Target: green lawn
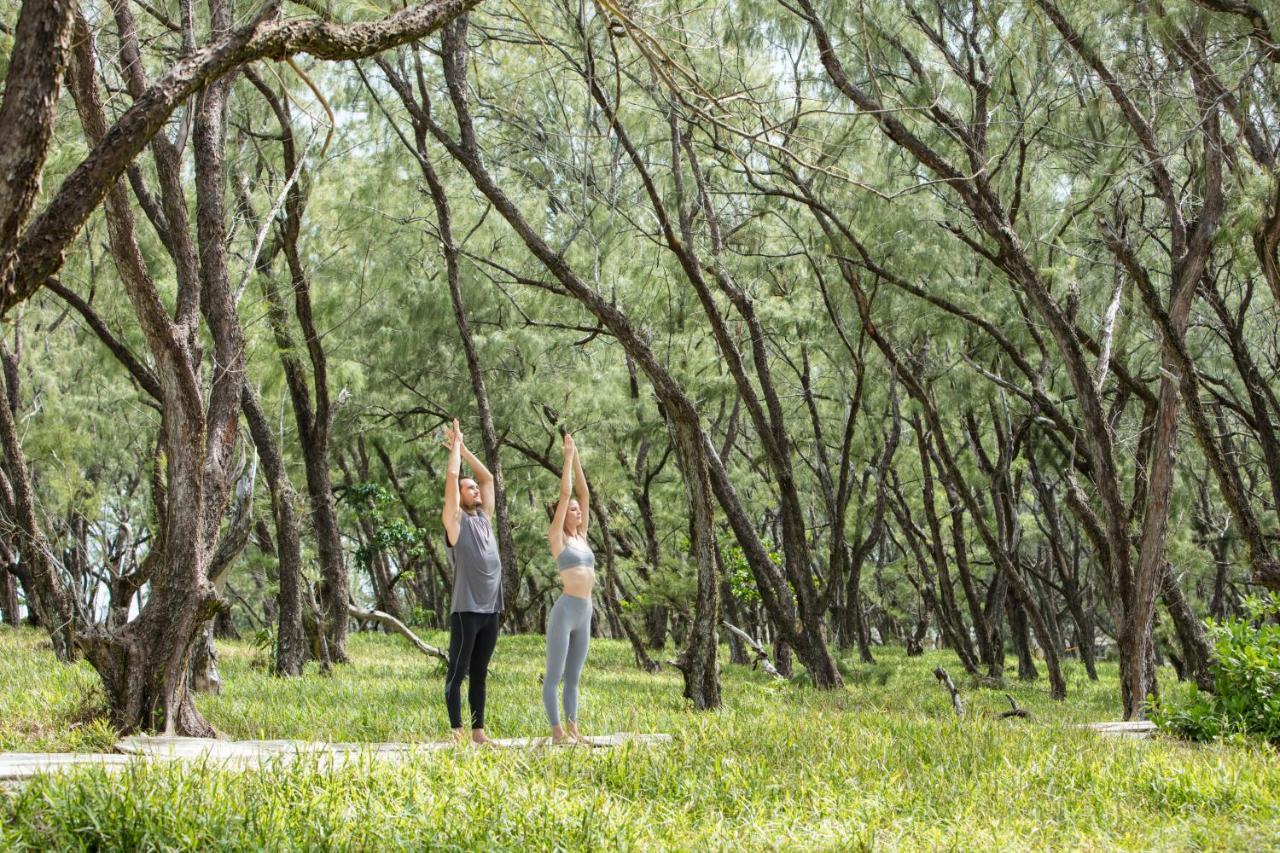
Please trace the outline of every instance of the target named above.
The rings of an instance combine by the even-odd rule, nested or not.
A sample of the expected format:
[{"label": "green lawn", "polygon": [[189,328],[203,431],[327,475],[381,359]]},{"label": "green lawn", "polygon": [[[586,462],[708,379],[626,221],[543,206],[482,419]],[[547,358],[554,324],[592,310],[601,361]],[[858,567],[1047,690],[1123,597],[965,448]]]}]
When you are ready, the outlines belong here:
[{"label": "green lawn", "polygon": [[[1072,666],[1068,702],[1052,704],[1042,683],[1007,685],[1034,720],[993,719],[1008,704],[1002,693],[960,681],[971,717],[958,722],[931,670],[940,663],[958,674],[953,656],[940,652],[909,660],[899,650],[878,650],[881,664],[847,667],[849,687],[833,694],[780,684],[748,669],[725,667],[723,710],[693,713],[681,698],[678,674],[647,675],[633,668],[626,644],[596,641],[583,679],[582,724],[586,732],[670,732],[676,740],[667,748],[430,753],[403,765],[357,766],[326,776],[301,767],[247,773],[176,766],[135,767],[119,778],[91,771],[46,778],[0,796],[0,849],[242,848],[676,849],[1039,848],[1265,848],[1280,845],[1280,759],[1271,748],[1241,744],[1191,746],[1167,740],[1136,742],[1103,739],[1068,723],[1116,718],[1118,698],[1113,667],[1093,686]],[[227,736],[374,741],[439,739],[446,729],[439,668],[393,637],[362,635],[351,640],[353,663],[327,678],[313,671],[287,682],[266,675],[249,644],[222,645],[223,695],[200,697],[201,710]],[[56,665],[39,634],[0,629],[0,750],[101,750],[112,738],[93,713],[102,705],[90,669]],[[496,737],[541,734],[544,726],[538,692],[542,637],[502,637],[490,676],[489,729]]]}]

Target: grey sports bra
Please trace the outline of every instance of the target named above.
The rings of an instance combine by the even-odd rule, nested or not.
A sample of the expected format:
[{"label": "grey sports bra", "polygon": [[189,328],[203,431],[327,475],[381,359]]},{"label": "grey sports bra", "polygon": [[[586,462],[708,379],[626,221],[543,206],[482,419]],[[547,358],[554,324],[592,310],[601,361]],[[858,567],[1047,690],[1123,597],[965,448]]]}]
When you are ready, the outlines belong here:
[{"label": "grey sports bra", "polygon": [[564,547],[556,559],[557,568],[561,571],[580,566],[586,566],[595,569],[595,558],[591,548],[566,542]]}]

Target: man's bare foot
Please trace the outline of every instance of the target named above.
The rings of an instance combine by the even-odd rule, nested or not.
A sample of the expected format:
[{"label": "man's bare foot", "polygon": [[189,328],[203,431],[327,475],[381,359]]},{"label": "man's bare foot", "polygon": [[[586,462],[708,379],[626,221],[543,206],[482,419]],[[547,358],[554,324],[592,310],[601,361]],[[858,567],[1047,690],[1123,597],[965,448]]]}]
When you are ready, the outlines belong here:
[{"label": "man's bare foot", "polygon": [[471,740],[474,746],[493,748],[497,746],[496,742],[487,735],[483,729],[473,729],[471,733]]},{"label": "man's bare foot", "polygon": [[451,729],[450,738],[451,742],[457,746],[466,746],[469,740],[466,730],[462,728]]}]

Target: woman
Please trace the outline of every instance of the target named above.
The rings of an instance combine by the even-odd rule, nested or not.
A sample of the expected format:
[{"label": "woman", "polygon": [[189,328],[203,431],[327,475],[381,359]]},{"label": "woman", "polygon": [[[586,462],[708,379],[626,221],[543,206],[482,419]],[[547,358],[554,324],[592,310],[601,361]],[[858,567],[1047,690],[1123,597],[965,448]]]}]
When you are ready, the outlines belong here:
[{"label": "woman", "polygon": [[[577,729],[578,683],[589,645],[592,611],[591,593],[595,582],[595,559],[587,539],[589,504],[589,491],[575,444],[570,434],[565,433],[563,449],[564,458],[559,499],[548,533],[549,545],[559,571],[563,590],[551,610],[547,631],[547,661],[542,690],[544,707],[552,730],[552,742],[556,744],[571,742],[589,744]],[[557,688],[563,678],[564,725],[562,727],[557,705]],[[576,501],[571,495],[576,490]]]}]

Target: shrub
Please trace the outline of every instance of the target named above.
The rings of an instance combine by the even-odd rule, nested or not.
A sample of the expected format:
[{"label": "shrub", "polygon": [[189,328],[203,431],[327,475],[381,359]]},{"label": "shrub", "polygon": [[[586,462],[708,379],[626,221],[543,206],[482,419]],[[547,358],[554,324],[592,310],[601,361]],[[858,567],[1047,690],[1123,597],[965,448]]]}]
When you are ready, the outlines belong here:
[{"label": "shrub", "polygon": [[1244,603],[1246,618],[1232,618],[1219,623],[1211,619],[1206,622],[1214,649],[1213,667],[1215,694],[1193,691],[1189,702],[1179,707],[1155,706],[1152,718],[1162,729],[1193,740],[1207,740],[1235,736],[1252,736],[1280,745],[1280,626],[1274,617],[1280,612],[1280,597],[1270,594],[1263,597],[1249,597]]}]

